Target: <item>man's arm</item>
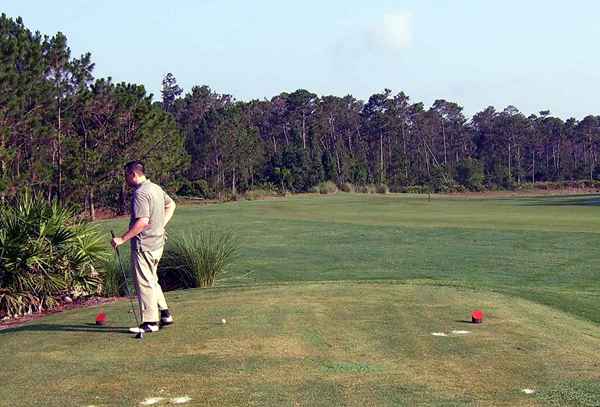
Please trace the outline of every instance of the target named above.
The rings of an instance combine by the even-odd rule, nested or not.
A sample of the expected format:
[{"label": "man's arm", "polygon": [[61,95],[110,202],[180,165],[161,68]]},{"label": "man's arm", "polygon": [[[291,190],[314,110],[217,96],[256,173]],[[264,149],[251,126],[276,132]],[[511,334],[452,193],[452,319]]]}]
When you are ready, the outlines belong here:
[{"label": "man's arm", "polygon": [[170,201],[165,203],[165,212],[164,227],[166,227],[166,226],[171,219],[174,213],[176,206],[175,202],[172,200]]},{"label": "man's arm", "polygon": [[128,231],[124,235],[120,237],[116,237],[111,241],[113,248],[115,248],[125,243],[136,236],[143,231],[145,227],[149,224],[149,218],[146,217],[136,218],[136,221]]}]

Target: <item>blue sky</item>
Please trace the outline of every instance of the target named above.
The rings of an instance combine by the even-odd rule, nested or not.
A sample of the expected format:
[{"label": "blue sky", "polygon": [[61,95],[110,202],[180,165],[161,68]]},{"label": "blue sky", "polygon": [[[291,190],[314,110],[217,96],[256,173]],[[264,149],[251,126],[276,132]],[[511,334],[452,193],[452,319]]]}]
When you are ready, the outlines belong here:
[{"label": "blue sky", "polygon": [[239,100],[269,98],[281,92],[304,88],[321,95],[352,95],[363,100],[387,87],[394,92],[405,91],[414,102],[420,101],[429,106],[440,97],[463,105],[467,117],[491,105],[500,109],[512,104],[526,114],[548,109],[556,116],[581,118],[588,114],[600,114],[600,47],[600,2],[593,0],[547,1],[421,0],[408,1],[305,0],[301,1],[247,0],[145,1],[129,0],[75,1],[59,0],[47,1],[1,0],[0,11],[12,17],[22,16],[27,27],[50,35],[60,31],[66,34],[74,56],[89,51],[96,65],[95,77],[112,76],[114,80],[141,83],[159,98],[161,78],[171,71],[186,92],[194,85],[208,85],[217,92],[231,94]]}]

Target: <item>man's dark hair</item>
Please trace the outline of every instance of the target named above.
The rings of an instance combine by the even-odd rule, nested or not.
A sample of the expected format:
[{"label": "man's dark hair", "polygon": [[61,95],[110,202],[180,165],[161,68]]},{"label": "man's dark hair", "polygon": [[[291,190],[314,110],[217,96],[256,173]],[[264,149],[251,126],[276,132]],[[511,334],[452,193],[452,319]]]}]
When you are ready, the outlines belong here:
[{"label": "man's dark hair", "polygon": [[131,175],[129,174],[135,173],[138,175],[143,175],[145,174],[144,165],[141,161],[137,160],[127,163],[124,167],[124,171],[125,169],[126,174]]}]

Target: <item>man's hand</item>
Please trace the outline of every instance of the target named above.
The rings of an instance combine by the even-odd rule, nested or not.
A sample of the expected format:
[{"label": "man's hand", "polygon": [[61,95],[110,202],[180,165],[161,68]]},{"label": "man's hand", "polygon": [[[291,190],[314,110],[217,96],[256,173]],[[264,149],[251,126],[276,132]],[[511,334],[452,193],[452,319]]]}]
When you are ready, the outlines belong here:
[{"label": "man's hand", "polygon": [[149,218],[145,217],[137,218],[135,222],[127,232],[121,237],[114,237],[111,242],[114,249],[130,240],[136,236],[144,230],[148,226],[149,222]]},{"label": "man's hand", "polygon": [[120,237],[116,237],[111,240],[111,244],[114,250],[116,248],[126,242]]}]

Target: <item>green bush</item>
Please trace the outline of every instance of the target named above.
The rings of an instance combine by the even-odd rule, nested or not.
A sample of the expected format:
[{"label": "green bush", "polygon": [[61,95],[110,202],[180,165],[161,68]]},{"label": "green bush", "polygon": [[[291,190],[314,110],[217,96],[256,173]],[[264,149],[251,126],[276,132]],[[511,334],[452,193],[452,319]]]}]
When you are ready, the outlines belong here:
[{"label": "green bush", "polygon": [[358,187],[357,187],[356,191],[360,193],[367,193],[369,194],[376,193],[377,189],[377,188],[375,185],[371,184],[367,184],[365,185],[361,185]]},{"label": "green bush", "polygon": [[182,235],[169,240],[160,265],[160,275],[162,279],[168,281],[167,285],[171,288],[184,288],[207,287],[213,286],[217,278],[225,272],[227,267],[238,254],[238,244],[232,233],[209,230],[192,235]]},{"label": "green bush", "polygon": [[478,159],[468,158],[460,161],[457,165],[455,170],[456,174],[455,177],[457,182],[461,185],[473,191],[479,191],[483,189],[484,175],[484,170],[482,164]]},{"label": "green bush", "polygon": [[341,184],[339,188],[340,190],[347,193],[351,193],[355,191],[354,185],[348,182],[345,182]]},{"label": "green bush", "polygon": [[13,201],[0,207],[0,288],[2,292],[0,300],[0,317],[13,317],[52,308],[57,304],[57,299],[66,294],[75,298],[97,293],[101,290],[101,266],[108,253],[107,247],[100,234],[94,227],[76,218],[73,208],[63,208],[55,202],[50,204],[43,198],[25,192],[18,195]]},{"label": "green bush", "polygon": [[376,187],[376,192],[379,194],[388,194],[389,192],[389,188],[387,185],[383,184],[378,184]]},{"label": "green bush", "polygon": [[337,186],[331,181],[327,181],[319,184],[319,193],[322,194],[332,194],[337,192]]},{"label": "green bush", "polygon": [[253,190],[245,191],[244,196],[246,200],[254,200],[261,199],[267,197],[273,196],[277,196],[279,194],[275,191],[262,189],[255,189]]},{"label": "green bush", "polygon": [[411,185],[413,186],[408,186],[402,191],[406,193],[417,194],[423,194],[430,193],[430,189],[429,186],[425,185]]},{"label": "green bush", "polygon": [[183,196],[196,197],[200,197],[208,199],[211,199],[215,197],[214,191],[211,190],[207,181],[203,179],[200,179],[192,181],[185,180],[177,191],[177,195]]}]

